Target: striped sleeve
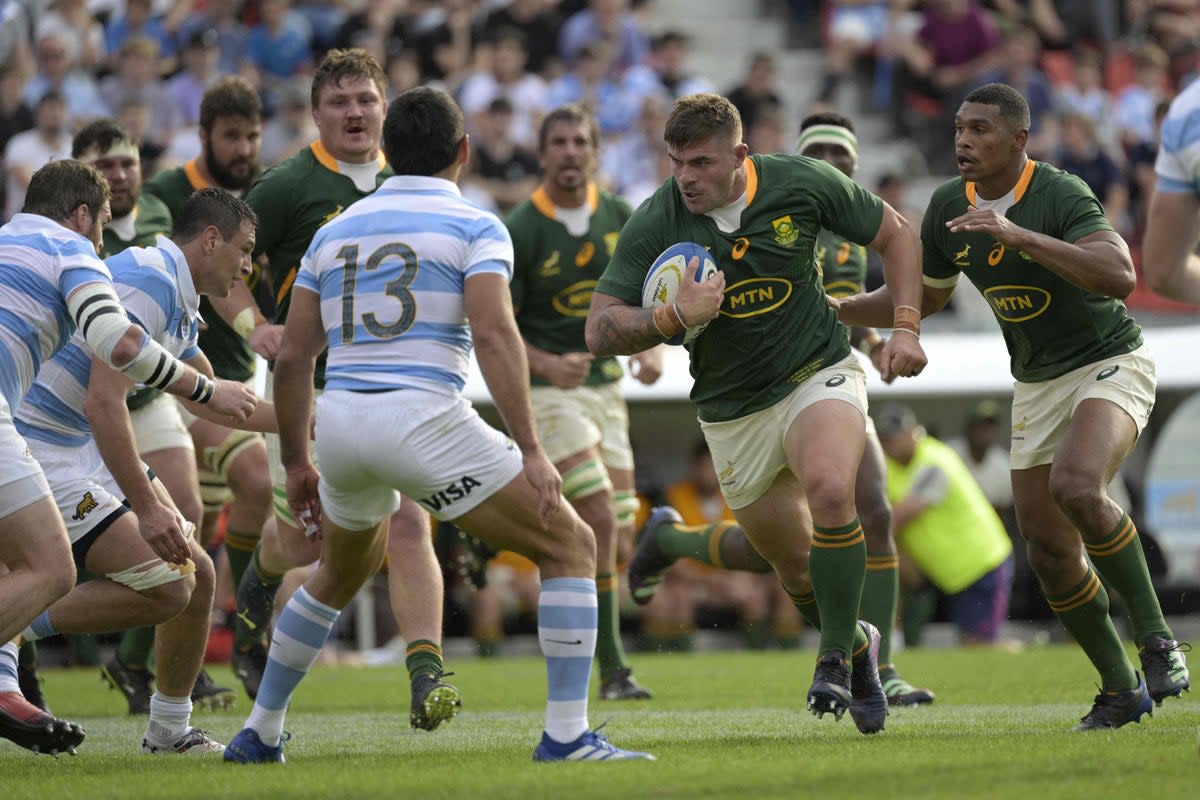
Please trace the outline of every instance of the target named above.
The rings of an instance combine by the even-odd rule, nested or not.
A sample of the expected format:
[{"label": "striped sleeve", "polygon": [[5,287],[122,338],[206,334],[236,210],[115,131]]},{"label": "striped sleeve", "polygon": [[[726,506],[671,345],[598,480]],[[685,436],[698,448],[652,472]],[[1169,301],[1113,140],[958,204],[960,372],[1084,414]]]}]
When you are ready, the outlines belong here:
[{"label": "striped sleeve", "polygon": [[468,276],[489,272],[502,274],[510,281],[513,275],[514,251],[511,237],[507,229],[496,216],[489,213],[481,216],[476,223],[476,229],[468,245],[467,257],[464,263],[464,275]]},{"label": "striped sleeve", "polygon": [[1163,122],[1160,147],[1155,165],[1158,191],[1191,194],[1200,197],[1200,81],[1196,81],[1176,99]]}]

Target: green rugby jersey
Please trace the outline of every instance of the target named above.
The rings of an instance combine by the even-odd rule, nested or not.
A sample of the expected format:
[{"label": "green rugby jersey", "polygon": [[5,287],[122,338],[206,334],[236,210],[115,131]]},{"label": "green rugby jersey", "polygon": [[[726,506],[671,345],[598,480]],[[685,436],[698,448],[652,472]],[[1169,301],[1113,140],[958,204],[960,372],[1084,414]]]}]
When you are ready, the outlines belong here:
[{"label": "green rugby jersey", "polygon": [[[205,295],[200,296],[200,312],[205,324],[199,334],[199,346],[211,363],[215,375],[220,378],[245,382],[255,374],[256,356],[247,343],[215,310]],[[143,192],[152,194],[164,203],[170,211],[172,218],[177,217],[188,197],[209,185],[197,170],[197,160],[193,159],[182,166],[160,172],[144,185]]]},{"label": "green rugby jersey", "polygon": [[822,274],[822,280],[825,293],[837,299],[863,292],[865,284],[868,264],[866,248],[828,230],[822,229],[817,236],[815,256],[815,260]]},{"label": "green rugby jersey", "polygon": [[[1021,252],[1014,252],[983,232],[950,233],[944,223],[963,214],[976,200],[974,183],[957,178],[942,184],[933,194],[922,224],[925,283],[935,287],[951,287],[961,271],[981,291],[997,317],[1010,354],[1012,375],[1020,382],[1047,381],[1095,361],[1132,351],[1142,344],[1141,330],[1119,299],[1083,290]],[[1015,225],[1071,243],[1097,231],[1112,231],[1098,200],[1082,180],[1051,166],[1029,160],[1013,192],[1013,202],[1005,216]]]},{"label": "green rugby jersey", "polygon": [[[557,354],[587,351],[584,330],[593,290],[615,250],[620,230],[633,211],[625,200],[589,184],[587,202],[591,212],[588,230],[583,236],[574,236],[555,217],[555,208],[544,188],[540,186],[530,198],[516,207],[506,221],[514,246],[515,257],[514,272],[510,287],[518,325],[524,339],[535,347]],[[595,385],[617,381],[624,375],[621,365],[614,357],[594,359],[585,385]],[[550,385],[543,377],[531,375],[533,385]]]},{"label": "green rugby jersey", "polygon": [[[360,192],[350,177],[340,174],[337,160],[318,141],[267,171],[248,192],[246,200],[260,218],[254,255],[266,254],[275,291],[276,312],[274,322],[282,325],[286,319],[292,289],[301,260],[318,228],[335,217],[352,204],[371,192]],[[376,178],[376,187],[393,174],[381,153],[379,157],[380,171]],[[316,367],[315,386],[323,389],[325,358],[323,354]]]},{"label": "green rugby jersey", "polygon": [[[142,191],[134,208],[134,236],[129,240],[122,239],[115,230],[106,226],[103,231],[103,256],[107,258],[118,254],[131,247],[149,247],[154,246],[159,236],[168,236],[172,228],[172,219],[168,207],[154,196]],[[157,388],[142,388],[131,393],[126,400],[127,407],[131,410],[135,410],[146,405],[161,393]]]},{"label": "green rugby jersey", "polygon": [[754,155],[747,158],[746,204],[737,230],[724,234],[709,216],[692,214],[684,205],[674,179],[669,179],[633,214],[623,230],[613,257],[595,290],[640,307],[643,280],[654,259],[670,245],[690,240],[706,247],[727,281],[721,312],[689,346],[694,385],[690,396],[704,421],[722,421],[738,418],[775,404],[815,372],[846,357],[850,352],[847,331],[827,304],[821,278],[813,258],[820,229],[826,228],[856,243],[870,243],[878,231],[883,211],[883,201],[825,162],[793,155]]}]

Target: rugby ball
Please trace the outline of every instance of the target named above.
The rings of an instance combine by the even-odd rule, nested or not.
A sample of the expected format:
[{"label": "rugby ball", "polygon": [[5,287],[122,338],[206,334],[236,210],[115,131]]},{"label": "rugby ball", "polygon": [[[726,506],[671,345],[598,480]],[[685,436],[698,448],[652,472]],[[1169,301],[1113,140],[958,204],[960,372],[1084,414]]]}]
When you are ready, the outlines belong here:
[{"label": "rugby ball", "polygon": [[[681,242],[668,247],[655,259],[644,280],[642,294],[642,304],[645,309],[668,305],[675,301],[688,263],[692,257],[698,257],[700,266],[695,275],[696,282],[702,282],[714,276],[719,269],[704,246],[690,242]],[[667,340],[668,345],[688,345],[706,328],[705,324],[691,327]]]}]

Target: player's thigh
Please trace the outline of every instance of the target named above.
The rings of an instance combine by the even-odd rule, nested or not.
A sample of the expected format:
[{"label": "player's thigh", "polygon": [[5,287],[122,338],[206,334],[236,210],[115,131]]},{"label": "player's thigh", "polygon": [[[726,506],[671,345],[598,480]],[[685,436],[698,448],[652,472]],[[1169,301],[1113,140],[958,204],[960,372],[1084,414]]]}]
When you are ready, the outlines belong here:
[{"label": "player's thigh", "polygon": [[790,395],[786,423],[785,449],[790,469],[800,482],[815,510],[818,504],[854,503],[854,494],[848,490],[853,487],[864,454],[866,409],[865,374],[857,360],[852,356],[828,368],[815,373]]},{"label": "player's thigh", "polygon": [[1035,467],[1012,471],[1014,508],[1020,533],[1030,545],[1031,554],[1043,552],[1060,559],[1083,557],[1083,547],[1081,535],[1051,495],[1049,484],[1051,466],[1047,464]]},{"label": "player's thigh", "polygon": [[1056,450],[1049,480],[1051,491],[1062,488],[1069,492],[1078,485],[1097,490],[1107,486],[1135,445],[1138,434],[1138,427],[1125,409],[1111,400],[1103,398],[1089,398],[1082,401],[1076,408],[1066,432]]},{"label": "player's thigh", "polygon": [[808,557],[812,534],[812,520],[801,485],[790,471],[785,470],[778,473],[775,480],[765,492],[751,504],[734,510],[735,518],[756,550],[770,563],[781,576],[788,575],[797,578],[808,573]]},{"label": "player's thigh", "polygon": [[875,552],[892,542],[891,517],[891,505],[886,494],[886,464],[883,451],[872,425],[868,424],[868,433],[865,440],[863,454],[856,476],[855,493],[855,506],[863,522],[864,532],[868,539],[868,548]]},{"label": "player's thigh", "polygon": [[[0,517],[0,569],[5,572],[18,569],[35,572],[53,584],[59,595],[68,591],[75,578],[75,570],[67,534],[58,510],[50,496],[44,496],[23,504],[15,510]],[[4,498],[11,485],[0,487],[0,498]]]}]

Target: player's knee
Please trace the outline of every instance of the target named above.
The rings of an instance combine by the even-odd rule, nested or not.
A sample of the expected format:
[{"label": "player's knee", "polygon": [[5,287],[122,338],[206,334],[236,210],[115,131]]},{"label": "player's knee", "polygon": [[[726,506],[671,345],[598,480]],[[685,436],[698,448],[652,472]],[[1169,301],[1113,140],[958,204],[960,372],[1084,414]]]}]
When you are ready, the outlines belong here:
[{"label": "player's knee", "polygon": [[824,473],[809,477],[806,483],[806,493],[810,510],[815,521],[837,519],[844,515],[846,509],[854,507],[851,483],[834,474]]},{"label": "player's knee", "polygon": [[198,547],[193,547],[191,556],[195,567],[194,577],[195,583],[194,594],[206,595],[210,597],[214,594],[216,580],[215,567],[211,559],[205,551]]},{"label": "player's knee", "polygon": [[158,614],[158,622],[164,622],[172,619],[184,611],[191,601],[192,594],[197,584],[193,575],[188,575],[178,580],[141,590],[141,594],[152,602]]},{"label": "player's knee", "polygon": [[235,495],[238,502],[261,513],[264,519],[270,514],[274,502],[273,487],[268,474],[264,472],[253,476],[239,483],[236,489]]},{"label": "player's knee", "polygon": [[44,574],[37,585],[44,591],[44,602],[48,606],[68,594],[76,584],[77,576],[75,565],[68,552],[66,559],[56,559],[40,571]]},{"label": "player's knee", "polygon": [[607,546],[612,542],[616,531],[616,523],[611,494],[607,492],[595,492],[587,496],[573,500],[572,504],[576,510],[592,531],[598,546]]},{"label": "player's knee", "polygon": [[553,564],[567,575],[595,575],[596,553],[596,542],[594,533],[591,527],[576,515],[559,515],[550,531],[539,562],[539,566],[543,563]]},{"label": "player's knee", "polygon": [[782,555],[771,564],[780,581],[789,592],[802,594],[811,591],[811,579],[809,571],[809,561],[807,553],[796,552]]},{"label": "player's knee", "polygon": [[1082,559],[1082,545],[1077,541],[1071,541],[1051,539],[1029,539],[1026,548],[1030,568],[1044,581],[1048,578],[1053,578],[1069,570]]},{"label": "player's knee", "polygon": [[1075,464],[1056,464],[1051,471],[1049,478],[1049,491],[1056,504],[1069,514],[1078,516],[1099,505],[1102,501],[1104,492],[1102,481],[1092,471]]}]

